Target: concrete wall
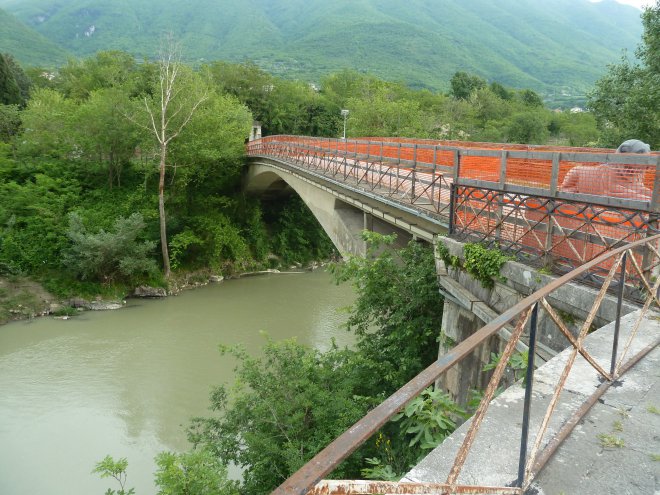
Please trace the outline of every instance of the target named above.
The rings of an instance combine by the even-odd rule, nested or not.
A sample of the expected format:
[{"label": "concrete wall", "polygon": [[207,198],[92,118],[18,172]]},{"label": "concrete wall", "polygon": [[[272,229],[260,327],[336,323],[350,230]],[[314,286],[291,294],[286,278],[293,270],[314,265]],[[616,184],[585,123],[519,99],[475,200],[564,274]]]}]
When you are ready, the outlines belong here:
[{"label": "concrete wall", "polygon": [[[462,341],[495,317],[552,281],[555,277],[540,273],[532,268],[517,262],[506,262],[500,273],[506,280],[496,282],[492,289],[485,289],[480,282],[461,269],[447,267],[438,258],[437,263],[441,290],[446,293],[442,327],[444,333],[458,343]],[[448,390],[463,404],[469,388],[483,387],[490,375],[479,371],[490,361],[490,352],[501,352],[508,336],[505,334],[491,338],[446,376],[439,384]],[[557,310],[568,328],[577,335],[597,296],[595,289],[576,284],[568,284],[555,291],[548,301],[553,308]],[[544,311],[540,311],[538,325],[539,357],[542,363],[568,346],[568,342],[557,326]],[[593,329],[599,328],[613,321],[616,316],[616,299],[607,295],[594,320]],[[442,236],[438,241],[444,244],[452,255],[458,256],[462,261],[464,244]],[[627,314],[638,308],[625,302],[621,314]],[[526,340],[527,330],[522,340]]]}]

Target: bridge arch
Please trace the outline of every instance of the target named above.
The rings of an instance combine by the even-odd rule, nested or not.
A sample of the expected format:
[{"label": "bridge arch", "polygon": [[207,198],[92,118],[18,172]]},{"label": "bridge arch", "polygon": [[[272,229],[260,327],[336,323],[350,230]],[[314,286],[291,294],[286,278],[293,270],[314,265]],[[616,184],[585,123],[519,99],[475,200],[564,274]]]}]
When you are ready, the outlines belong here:
[{"label": "bridge arch", "polygon": [[397,245],[404,246],[412,237],[432,243],[437,233],[441,233],[444,229],[440,225],[420,226],[420,221],[413,212],[407,213],[392,205],[388,205],[380,199],[346,187],[320,176],[311,176],[278,160],[261,157],[257,159],[251,159],[244,180],[244,189],[246,193],[271,197],[294,192],[299,195],[323,228],[341,254],[364,255],[366,250],[366,246],[360,235],[364,229],[385,234],[397,233]]}]

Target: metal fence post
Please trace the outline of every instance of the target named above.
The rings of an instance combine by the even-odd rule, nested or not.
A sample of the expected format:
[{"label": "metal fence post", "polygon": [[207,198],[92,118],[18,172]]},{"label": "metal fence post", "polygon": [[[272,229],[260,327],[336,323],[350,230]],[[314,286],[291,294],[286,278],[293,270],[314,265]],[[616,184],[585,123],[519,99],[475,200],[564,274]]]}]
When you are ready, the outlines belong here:
[{"label": "metal fence post", "polygon": [[411,202],[414,203],[415,201],[415,192],[416,178],[417,156],[417,148],[418,146],[416,142],[413,147],[413,154],[412,177],[411,198]]},{"label": "metal fence post", "polygon": [[456,190],[457,184],[453,182],[450,186],[450,195],[449,214],[448,231],[447,235],[451,235],[453,233],[454,227],[455,201],[456,203]]},{"label": "metal fence post", "polygon": [[533,387],[534,363],[536,340],[539,302],[536,302],[533,309],[530,320],[530,327],[528,355],[528,361],[525,380],[525,393],[523,414],[520,453],[517,486],[522,487],[524,482],[525,471],[527,459],[527,453],[528,439],[530,416],[531,402]]},{"label": "metal fence post", "polygon": [[625,286],[627,256],[628,252],[624,252],[621,263],[621,271],[617,299],[617,304],[615,326],[613,339],[612,354],[610,373],[613,381],[615,371],[619,337],[621,314],[622,304]]},{"label": "metal fence post", "polygon": [[500,164],[499,186],[500,190],[497,195],[498,199],[497,204],[496,218],[497,224],[495,232],[496,240],[498,243],[501,238],[504,209],[504,190],[506,186],[507,163],[508,155],[508,151],[502,149]]}]

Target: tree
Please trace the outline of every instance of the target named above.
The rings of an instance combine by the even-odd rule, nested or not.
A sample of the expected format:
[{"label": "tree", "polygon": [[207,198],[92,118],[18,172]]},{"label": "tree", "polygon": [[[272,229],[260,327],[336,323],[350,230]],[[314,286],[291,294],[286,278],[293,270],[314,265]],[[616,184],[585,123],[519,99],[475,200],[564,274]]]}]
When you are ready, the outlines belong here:
[{"label": "tree", "polygon": [[21,124],[21,120],[19,108],[17,105],[4,105],[0,104],[0,142],[11,143],[16,135],[18,134]]},{"label": "tree", "polygon": [[69,100],[65,99],[59,92],[51,89],[39,89],[34,90],[25,110],[21,113],[24,131],[20,141],[19,150],[30,156],[61,158],[68,158],[75,149],[75,144],[72,140],[71,123],[75,110],[75,104]]},{"label": "tree", "polygon": [[544,106],[542,98],[534,91],[529,89],[524,89],[519,94],[520,99],[525,106],[532,107],[542,107]]},{"label": "tree", "polygon": [[161,452],[155,458],[158,469],[155,475],[155,483],[158,488],[158,495],[238,495],[237,482],[227,480],[227,468],[208,450],[194,449],[183,453]]},{"label": "tree", "polygon": [[17,104],[22,102],[20,89],[14,75],[12,69],[3,54],[0,54],[0,104],[8,105]]},{"label": "tree", "polygon": [[528,144],[541,144],[545,142],[549,133],[548,126],[543,111],[540,109],[521,112],[513,115],[507,127],[507,136],[509,142]]},{"label": "tree", "polygon": [[[165,206],[165,183],[169,146],[172,141],[176,139],[190,122],[199,106],[208,98],[208,87],[200,81],[200,77],[182,64],[179,46],[170,37],[162,46],[159,62],[158,89],[153,96],[145,96],[143,101],[148,123],[140,123],[141,127],[147,129],[155,140],[159,151],[159,186],[158,191],[159,203],[160,235],[162,256],[165,279],[169,278],[171,271],[167,240],[167,224]],[[133,117],[133,122],[139,122]]]},{"label": "tree", "polygon": [[31,87],[31,82],[28,76],[11,54],[5,52],[4,57],[8,67],[13,76],[16,83],[19,89],[19,93],[20,101],[18,102],[22,107],[28,99]]},{"label": "tree", "polygon": [[156,245],[150,241],[139,241],[139,237],[145,225],[141,214],[135,213],[128,218],[119,218],[115,221],[114,232],[108,232],[101,230],[97,233],[88,233],[80,216],[72,212],[69,216],[69,224],[68,236],[71,242],[70,250],[64,254],[64,264],[84,279],[90,279],[105,282],[113,281],[118,278],[130,281],[139,275],[155,273],[156,265],[148,256]]},{"label": "tree", "polygon": [[128,88],[129,93],[133,90],[139,73],[137,64],[133,56],[127,53],[119,51],[101,51],[94,56],[82,60],[70,59],[66,65],[60,69],[54,81],[54,85],[68,98],[80,101],[84,101],[96,90],[112,88]]},{"label": "tree", "polygon": [[109,455],[107,455],[104,459],[96,464],[92,472],[94,474],[98,474],[102,479],[109,478],[114,478],[121,488],[118,490],[108,489],[105,495],[135,495],[134,487],[127,490],[125,488],[127,479],[127,475],[126,471],[128,466],[128,462],[126,458],[121,458],[116,460]]},{"label": "tree", "polygon": [[351,310],[347,326],[357,337],[357,347],[365,359],[363,381],[367,390],[383,392],[386,396],[392,393],[429,365],[437,358],[443,308],[443,298],[439,293],[432,249],[412,240],[405,248],[396,251],[390,248],[395,238],[366,231],[363,235],[369,246],[367,257],[351,257],[346,263],[333,266],[334,278],[339,282],[351,281],[357,293],[357,299]]},{"label": "tree", "polygon": [[95,162],[104,165],[107,172],[108,186],[111,190],[114,185],[120,186],[122,168],[133,156],[140,140],[139,129],[125,117],[132,105],[127,93],[119,88],[106,88],[92,91],[87,100],[81,103],[76,109],[73,118],[74,124],[71,129],[81,153],[81,157],[91,162]]},{"label": "tree", "polygon": [[462,71],[457,71],[452,77],[450,81],[451,91],[452,96],[457,99],[468,99],[475,90],[482,88],[486,86],[486,81],[482,78],[478,76],[469,74]]},{"label": "tree", "polygon": [[[356,356],[352,351],[333,348],[325,353],[307,348],[292,341],[270,342],[265,346],[262,357],[251,357],[239,348],[221,348],[223,353],[229,353],[239,360],[234,387],[229,391],[223,386],[216,388],[211,396],[211,409],[220,414],[216,417],[194,420],[189,437],[193,444],[207,448],[225,462],[233,462],[244,469],[241,493],[256,495],[269,493],[295,471],[365,414],[372,403],[367,399],[356,394],[358,384],[351,365]],[[359,476],[360,458],[350,458],[335,470],[334,475],[351,478]]]},{"label": "tree", "polygon": [[392,136],[423,137],[427,135],[429,126],[426,124],[425,115],[420,108],[418,103],[411,98],[399,97],[393,88],[384,86],[372,92],[368,97],[350,99],[345,103],[351,111],[347,133],[354,136]]},{"label": "tree", "polygon": [[641,44],[636,51],[641,63],[636,64],[623,57],[620,63],[609,66],[607,74],[596,82],[595,88],[588,96],[588,106],[592,110],[603,133],[604,145],[615,146],[625,139],[637,138],[647,142],[654,148],[660,147],[660,62],[658,62],[658,50],[660,46],[660,2],[656,1],[655,6],[647,8],[642,15],[644,31]]}]

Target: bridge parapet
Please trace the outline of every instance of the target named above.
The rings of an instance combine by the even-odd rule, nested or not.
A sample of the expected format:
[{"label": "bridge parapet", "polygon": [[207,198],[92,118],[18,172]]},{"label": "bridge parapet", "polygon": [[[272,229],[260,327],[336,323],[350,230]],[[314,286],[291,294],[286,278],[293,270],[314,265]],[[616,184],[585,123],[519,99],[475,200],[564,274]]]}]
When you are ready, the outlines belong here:
[{"label": "bridge parapet", "polygon": [[[368,138],[349,140],[292,136],[271,136],[248,143],[247,151],[251,157],[268,156],[414,209],[422,216],[428,216],[449,227],[449,235],[465,241],[482,242],[513,254],[525,263],[547,267],[558,273],[565,273],[615,247],[657,233],[660,208],[660,154],[616,154],[613,150],[468,142],[416,140],[397,138]],[[560,185],[570,170],[577,166],[596,169],[604,164],[613,164],[642,169],[644,188],[654,192],[650,197],[637,190],[614,197],[562,191]],[[607,270],[607,266],[598,268],[586,277],[598,285]],[[644,254],[636,260],[643,264]]]}]

